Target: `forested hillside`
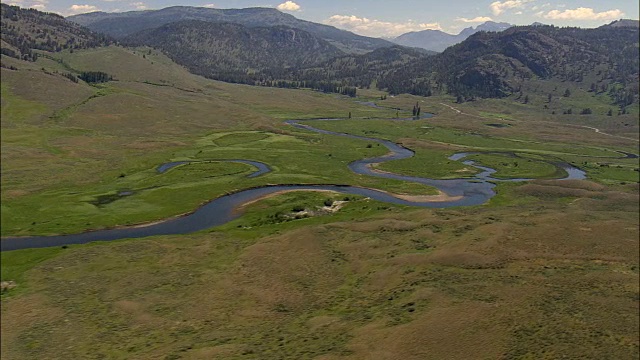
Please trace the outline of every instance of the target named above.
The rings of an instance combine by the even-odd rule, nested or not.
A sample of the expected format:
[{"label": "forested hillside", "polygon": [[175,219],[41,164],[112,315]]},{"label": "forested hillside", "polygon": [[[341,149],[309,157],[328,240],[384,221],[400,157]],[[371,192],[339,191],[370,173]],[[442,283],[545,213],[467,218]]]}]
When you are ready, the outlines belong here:
[{"label": "forested hillside", "polygon": [[367,88],[377,83],[382,76],[392,70],[402,68],[408,64],[432,55],[433,54],[416,49],[397,46],[378,49],[363,55],[347,55],[335,58],[321,63],[317,66],[297,70],[291,74],[291,78],[297,81],[318,81],[333,82],[356,87]]},{"label": "forested hillside", "polygon": [[163,25],[184,20],[197,20],[218,23],[234,23],[249,27],[285,26],[305,31],[330,42],[345,52],[354,53],[364,53],[377,48],[392,46],[392,43],[382,39],[362,36],[327,25],[301,20],[272,8],[220,9],[175,6],[159,10],[145,11],[136,11],[121,13],[110,13],[98,12],[73,16],[68,19],[89,28],[118,38],[122,38],[143,30],[157,28]]},{"label": "forested hillside", "polygon": [[1,50],[2,54],[25,60],[35,60],[34,49],[56,52],[65,49],[76,49],[103,46],[112,42],[106,35],[95,33],[84,27],[66,20],[61,16],[51,13],[45,13],[32,9],[24,9],[17,6],[12,6],[0,3],[1,11],[0,33],[2,44]]},{"label": "forested hillside", "polygon": [[143,31],[125,38],[123,43],[131,45],[146,45],[161,49],[175,61],[185,66],[194,73],[218,80],[253,84],[267,79],[276,80],[287,78],[292,69],[314,66],[322,61],[344,54],[331,44],[304,31],[283,26],[249,28],[238,24],[226,23],[216,23],[194,20],[187,20],[161,26],[155,29]]},{"label": "forested hillside", "polygon": [[638,29],[629,27],[601,27],[596,29],[562,28],[551,26],[514,27],[500,33],[477,33],[461,43],[436,56],[420,58],[401,68],[396,69],[379,81],[379,87],[387,88],[393,93],[409,92],[418,85],[445,89],[448,93],[468,99],[475,97],[503,97],[518,91],[523,82],[536,78],[582,83],[587,78],[596,77],[591,87],[595,91],[607,91],[614,85],[623,87],[625,93],[638,95]]}]

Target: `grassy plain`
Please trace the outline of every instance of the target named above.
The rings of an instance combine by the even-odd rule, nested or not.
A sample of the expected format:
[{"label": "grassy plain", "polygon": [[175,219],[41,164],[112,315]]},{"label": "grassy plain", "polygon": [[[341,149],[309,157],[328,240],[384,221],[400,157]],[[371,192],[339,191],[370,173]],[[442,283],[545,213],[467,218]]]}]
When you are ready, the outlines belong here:
[{"label": "grassy plain", "polygon": [[637,351],[637,303],[638,289],[637,194],[610,190],[593,183],[544,182],[512,188],[507,196],[529,197],[528,205],[439,210],[412,210],[355,199],[334,214],[273,223],[275,213],[292,213],[297,207],[322,207],[327,194],[294,193],[252,204],[243,218],[213,231],[178,237],[164,237],[72,247],[32,269],[24,277],[28,290],[3,301],[3,358],[189,358],[194,359],[299,358],[345,359],[538,358],[633,358]]},{"label": "grassy plain", "polygon": [[[349,172],[345,164],[356,159],[385,153],[381,147],[366,148],[367,143],[302,132],[282,124],[281,119],[344,116],[350,112],[363,115],[390,116],[387,112],[356,104],[339,97],[314,92],[279,89],[264,89],[213,82],[190,74],[158,54],[148,54],[116,47],[59,55],[66,67],[49,59],[38,60],[44,65],[58,66],[44,72],[30,68],[14,71],[3,69],[3,110],[8,112],[3,118],[2,161],[5,175],[2,179],[2,235],[65,233],[156,220],[190,211],[207,200],[233,190],[272,183],[328,183],[357,184],[408,193],[415,192],[416,187],[396,181],[363,178]],[[154,168],[165,162],[184,159],[213,160],[232,158],[247,158],[266,162],[275,169],[274,173],[248,181],[242,174],[219,176],[195,175],[193,181],[176,184],[155,173]],[[96,87],[73,83],[53,72],[66,69],[106,71],[114,75],[117,81]],[[96,197],[115,193],[124,189],[136,191],[136,195],[119,200],[116,205],[97,208],[90,203]],[[39,76],[46,80],[42,87],[63,89],[59,93],[34,90],[30,78]],[[225,135],[230,139],[249,134],[263,138],[248,138],[236,143],[215,138]],[[159,79],[168,79],[166,86],[154,85]],[[22,116],[13,116],[12,109],[22,109]],[[419,187],[420,192],[433,193],[433,189]],[[181,174],[192,168],[176,169]]]},{"label": "grassy plain", "polygon": [[[246,205],[243,217],[217,228],[182,236],[167,236],[56,248],[2,252],[1,281],[13,281],[18,286],[2,294],[1,355],[2,359],[129,359],[366,359],[476,359],[638,358],[639,340],[638,159],[623,158],[617,151],[637,152],[637,119],[630,115],[605,117],[606,101],[575,88],[571,99],[557,98],[554,109],[593,103],[594,115],[555,115],[542,111],[546,97],[531,95],[529,105],[506,99],[456,104],[448,97],[397,96],[378,101],[380,93],[363,90],[358,100],[373,100],[389,109],[374,109],[344,97],[300,90],[268,89],[214,82],[190,74],[153,50],[113,48],[54,54],[61,62],[41,58],[36,64],[13,62],[19,70],[2,69],[2,235],[53,234],[151,221],[190,211],[206,200],[237,189],[275,183],[339,183],[373,187],[398,193],[427,194],[434,190],[420,185],[355,175],[346,168],[351,160],[384,154],[386,149],[369,142],[307,132],[284,124],[282,120],[353,116],[352,121],[310,121],[311,126],[397,141],[416,151],[415,158],[381,164],[380,170],[437,178],[468,177],[476,171],[447,157],[461,151],[493,152],[469,157],[498,170],[497,176],[546,178],[555,172],[548,161],[568,161],[586,170],[590,181],[537,180],[532,182],[497,184],[497,196],[484,206],[431,210],[390,205],[359,197],[320,192],[291,192]],[[107,71],[118,80],[98,87],[72,83],[57,73],[71,70]],[[268,163],[274,172],[255,178],[245,177],[256,169],[221,159],[249,159]],[[435,118],[415,121],[390,120],[401,107],[400,117],[407,117],[416,101]],[[183,160],[200,161],[159,174],[155,168],[162,163]],[[584,126],[593,126],[612,135],[600,134]],[[518,159],[494,152],[516,152]]]}]

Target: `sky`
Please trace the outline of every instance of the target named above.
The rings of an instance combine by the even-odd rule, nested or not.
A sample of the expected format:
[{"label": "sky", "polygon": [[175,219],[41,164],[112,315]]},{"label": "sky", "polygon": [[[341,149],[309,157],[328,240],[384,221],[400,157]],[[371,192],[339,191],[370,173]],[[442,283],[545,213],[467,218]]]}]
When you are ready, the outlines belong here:
[{"label": "sky", "polygon": [[330,25],[362,35],[376,37],[395,37],[407,32],[431,29],[457,34],[464,28],[477,25],[487,21],[506,22],[517,25],[527,25],[536,22],[561,26],[596,27],[621,18],[638,19],[639,7],[638,0],[504,0],[500,1],[488,0],[431,0],[0,0],[4,3],[56,13],[66,16],[95,11],[116,12],[159,9],[176,5],[221,8],[271,7],[293,15],[298,18],[319,23]]}]

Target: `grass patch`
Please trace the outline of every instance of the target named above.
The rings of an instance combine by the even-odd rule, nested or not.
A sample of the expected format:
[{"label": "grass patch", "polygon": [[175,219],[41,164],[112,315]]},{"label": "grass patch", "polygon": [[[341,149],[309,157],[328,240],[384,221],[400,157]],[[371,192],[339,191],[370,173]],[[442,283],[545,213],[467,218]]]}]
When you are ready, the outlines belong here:
[{"label": "grass patch", "polygon": [[[34,101],[30,101],[19,97],[12,93],[9,89],[9,85],[3,82],[0,86],[0,94],[2,106],[0,112],[0,116],[5,119],[12,119],[12,124],[17,124],[22,123],[31,118],[47,111],[49,109],[44,105]],[[7,124],[4,121],[3,124]]]},{"label": "grass patch", "polygon": [[452,151],[434,150],[419,148],[415,148],[415,156],[411,158],[393,161],[380,164],[377,168],[381,170],[410,176],[425,177],[440,179],[455,178],[462,178],[471,177],[479,171],[475,168],[464,164],[460,161],[449,160],[448,157],[454,153]]},{"label": "grass patch", "polygon": [[[488,358],[502,355],[542,357],[551,352],[582,358],[590,353],[626,358],[634,354],[638,324],[634,312],[638,291],[637,244],[629,247],[633,231],[624,230],[639,223],[634,212],[618,212],[614,221],[606,211],[585,212],[579,207],[551,199],[500,206],[434,210],[401,208],[381,209],[377,203],[355,197],[333,214],[270,222],[278,212],[292,214],[325,206],[326,200],[343,201],[342,194],[292,192],[250,204],[242,218],[212,231],[189,235],[127,240],[76,247],[28,270],[27,291],[3,300],[3,340],[2,357],[38,357],[52,351],[70,358],[83,358],[96,353],[119,358],[180,356],[205,357],[221,354],[230,359],[258,356],[303,358],[309,356],[372,356],[391,350],[407,359],[426,347],[438,358],[452,354],[468,356],[470,348]],[[592,187],[600,198],[609,198],[604,187]],[[94,328],[115,328],[117,332],[97,332]],[[3,260],[23,254],[10,252],[3,255]],[[65,324],[65,333],[49,331]],[[517,189],[517,184],[505,184],[505,189]],[[609,246],[600,247],[604,235]]]},{"label": "grass patch", "polygon": [[592,178],[600,180],[604,182],[621,182],[636,183],[640,182],[639,167],[637,162],[634,164],[627,164],[614,161],[608,161],[599,161],[587,162],[582,164],[583,169],[588,172],[589,176]]},{"label": "grass patch", "polygon": [[231,134],[227,134],[215,139],[214,142],[219,146],[230,146],[247,143],[253,142],[269,138],[269,135],[264,133],[233,133]]},{"label": "grass patch", "polygon": [[479,114],[481,116],[489,119],[506,120],[516,120],[510,116],[512,115],[501,113],[495,113],[480,111]]},{"label": "grass patch", "polygon": [[535,178],[535,179],[556,177],[558,170],[555,166],[547,162],[541,161],[534,158],[529,158],[527,155],[520,153],[515,156],[509,156],[501,154],[491,154],[484,153],[482,154],[472,154],[465,159],[476,161],[480,164],[498,170],[492,176],[496,178],[508,179],[511,178]]},{"label": "grass patch", "polygon": [[410,138],[420,140],[427,140],[439,143],[454,145],[472,150],[495,151],[525,151],[534,153],[559,155],[570,155],[574,154],[607,157],[618,156],[615,152],[607,149],[578,145],[536,141],[524,138],[507,138],[491,136],[475,131],[462,131],[430,124],[430,120],[412,121],[359,120],[347,120],[343,121],[310,122],[312,126],[337,132],[345,132],[365,136],[380,137],[375,135],[383,134],[383,138],[396,141],[403,138]]},{"label": "grass patch", "polygon": [[16,287],[7,291],[3,291],[2,296],[15,295],[27,291],[28,287],[28,283],[26,280],[26,273],[31,269],[43,262],[57,255],[65,249],[57,248],[45,248],[43,249],[36,249],[20,250],[0,253],[0,281],[5,282],[11,281],[15,283]]}]

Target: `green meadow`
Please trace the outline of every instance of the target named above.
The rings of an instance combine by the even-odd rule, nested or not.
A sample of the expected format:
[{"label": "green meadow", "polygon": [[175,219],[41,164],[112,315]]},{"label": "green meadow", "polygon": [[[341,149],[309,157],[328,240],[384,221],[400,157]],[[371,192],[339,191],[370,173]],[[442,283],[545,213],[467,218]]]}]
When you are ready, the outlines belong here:
[{"label": "green meadow", "polygon": [[[497,183],[497,195],[484,205],[443,209],[420,209],[377,202],[367,198],[327,192],[285,192],[242,206],[241,216],[225,225],[191,234],[3,252],[1,256],[2,358],[119,359],[309,359],[390,359],[460,358],[471,353],[477,359],[635,358],[638,346],[638,158],[625,158],[619,151],[638,153],[638,106],[625,115],[607,117],[608,100],[574,87],[570,99],[559,96],[548,105],[546,94],[562,84],[540,82],[527,105],[510,98],[457,104],[447,95],[425,98],[403,95],[380,100],[381,92],[362,89],[357,99],[312,91],[253,87],[212,81],[189,73],[153,49],[113,47],[57,53],[33,63],[1,58],[19,70],[2,69],[1,173],[1,235],[10,236],[61,234],[152,222],[191,212],[209,200],[233,191],[270,184],[345,184],[379,189],[397,194],[434,195],[437,190],[423,185],[354,174],[346,166],[354,160],[383,155],[388,151],[377,143],[302,130],[283,123],[291,118],[321,129],[395,141],[415,151],[415,157],[376,165],[377,170],[438,179],[470,178],[479,170],[448,158],[455,153],[472,152],[466,159],[496,169],[495,178],[534,178],[531,182]],[[61,74],[72,71],[105,71],[116,80],[97,86],[71,82]],[[588,180],[562,181],[554,162],[568,162],[587,172]],[[252,166],[225,160],[244,159],[267,163],[272,172],[253,178],[246,177],[257,170]],[[406,121],[416,101],[434,118]],[[593,115],[564,115],[556,113],[569,106],[594,108]],[[172,160],[190,162],[159,174],[157,167]],[[382,109],[357,103],[374,100]],[[341,118],[337,121],[311,120],[321,118]]]}]

